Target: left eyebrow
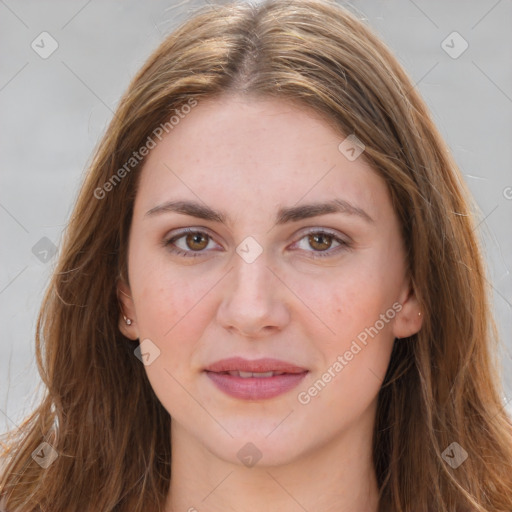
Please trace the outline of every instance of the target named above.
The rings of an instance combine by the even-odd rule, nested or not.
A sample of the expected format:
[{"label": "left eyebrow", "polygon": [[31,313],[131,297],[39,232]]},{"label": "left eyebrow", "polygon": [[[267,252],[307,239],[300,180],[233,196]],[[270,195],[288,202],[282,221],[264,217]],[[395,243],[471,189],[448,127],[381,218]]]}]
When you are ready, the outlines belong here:
[{"label": "left eyebrow", "polygon": [[276,224],[280,225],[285,223],[297,221],[313,217],[331,213],[339,213],[358,216],[366,221],[370,223],[374,223],[373,218],[365,211],[361,208],[354,205],[343,199],[335,199],[328,202],[320,203],[312,203],[299,206],[281,208],[278,212],[276,220]]},{"label": "left eyebrow", "polygon": [[[374,219],[366,212],[362,209],[342,199],[335,199],[330,201],[322,203],[312,203],[299,206],[287,207],[281,207],[278,211],[275,222],[278,226],[284,224],[331,213],[340,213],[348,215],[354,215],[359,217],[370,223],[375,223]],[[226,212],[222,211],[217,211],[203,204],[193,201],[168,201],[149,210],[144,217],[149,217],[168,212],[173,212],[191,216],[198,218],[215,222],[226,223],[230,220]]]}]

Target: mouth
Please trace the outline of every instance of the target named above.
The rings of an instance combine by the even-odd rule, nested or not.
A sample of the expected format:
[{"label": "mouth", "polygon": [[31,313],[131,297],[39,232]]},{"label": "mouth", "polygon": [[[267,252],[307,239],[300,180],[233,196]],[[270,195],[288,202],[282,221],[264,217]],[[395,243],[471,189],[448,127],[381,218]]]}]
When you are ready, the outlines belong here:
[{"label": "mouth", "polygon": [[244,378],[264,378],[273,377],[277,375],[282,375],[287,373],[285,372],[276,372],[272,371],[264,372],[252,372],[242,371],[232,370],[234,371],[218,372],[215,373],[228,374],[232,376]]},{"label": "mouth", "polygon": [[301,373],[308,370],[307,369],[289,362],[273,358],[263,358],[252,360],[237,356],[217,361],[205,368],[205,370],[218,373],[227,372],[232,372],[260,374],[266,374],[270,372],[277,374],[281,374],[285,373],[292,374]]},{"label": "mouth", "polygon": [[204,371],[215,386],[224,393],[232,397],[245,400],[259,400],[272,398],[287,392],[297,386],[307,374],[309,370],[291,363],[275,359],[248,360],[243,358],[231,358],[219,361],[207,367]]}]

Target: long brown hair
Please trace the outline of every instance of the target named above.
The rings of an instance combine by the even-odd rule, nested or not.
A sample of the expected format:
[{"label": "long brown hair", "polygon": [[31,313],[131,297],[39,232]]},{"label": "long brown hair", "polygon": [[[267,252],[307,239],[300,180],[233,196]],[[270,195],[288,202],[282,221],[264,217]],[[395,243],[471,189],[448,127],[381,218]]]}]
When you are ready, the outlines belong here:
[{"label": "long brown hair", "polygon": [[[127,239],[142,160],[133,163],[133,152],[145,145],[155,130],[188,105],[231,92],[292,101],[319,114],[342,136],[354,134],[366,145],[364,156],[387,183],[402,228],[411,282],[425,315],[420,333],[396,342],[380,394],[373,440],[374,461],[380,490],[380,512],[512,511],[512,424],[503,409],[497,350],[498,341],[491,313],[483,260],[477,243],[470,199],[460,173],[415,87],[386,46],[356,17],[329,0],[272,0],[255,6],[245,2],[204,7],[163,41],[132,81],[94,155],[63,240],[57,266],[43,302],[37,324],[36,345],[37,364],[46,389],[42,402],[21,426],[9,434],[0,484],[4,507],[11,511],[152,512],[162,510],[171,479],[170,417],[153,392],[140,361],[133,354],[138,343],[125,338],[118,329],[120,310],[116,289],[117,279],[127,279]],[[59,455],[46,469],[32,455],[46,441]],[[448,463],[448,457],[467,452],[467,459],[457,467]]]}]

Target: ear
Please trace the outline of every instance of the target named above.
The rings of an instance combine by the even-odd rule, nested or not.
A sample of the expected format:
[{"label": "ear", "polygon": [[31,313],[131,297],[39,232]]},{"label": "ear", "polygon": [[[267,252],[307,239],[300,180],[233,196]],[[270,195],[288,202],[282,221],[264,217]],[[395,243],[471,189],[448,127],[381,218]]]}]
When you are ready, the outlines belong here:
[{"label": "ear", "polygon": [[[129,286],[126,283],[122,277],[119,277],[116,286],[118,299],[120,306],[120,313],[118,323],[119,329],[123,335],[132,340],[135,340],[139,338],[138,330],[134,306]],[[131,320],[131,325],[127,324],[125,317]]]},{"label": "ear", "polygon": [[404,286],[402,290],[398,301],[402,307],[395,317],[393,325],[393,333],[396,339],[405,338],[413,335],[420,331],[423,321],[423,315],[417,299],[413,289],[409,282]]}]

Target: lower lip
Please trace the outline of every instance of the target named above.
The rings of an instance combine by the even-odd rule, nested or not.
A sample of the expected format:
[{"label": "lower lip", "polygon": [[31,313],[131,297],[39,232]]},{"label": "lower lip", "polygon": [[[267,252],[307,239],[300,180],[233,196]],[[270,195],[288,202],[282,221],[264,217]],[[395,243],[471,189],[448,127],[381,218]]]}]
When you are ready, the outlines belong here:
[{"label": "lower lip", "polygon": [[296,374],[283,374],[270,377],[254,377],[244,378],[237,376],[233,376],[229,374],[206,371],[208,376],[221,391],[233,397],[248,400],[252,400],[269,399],[284,393],[292,389],[298,385],[306,375],[307,371]]}]

